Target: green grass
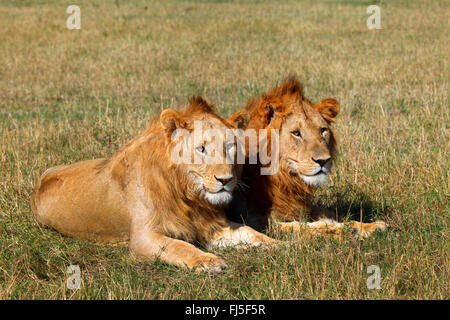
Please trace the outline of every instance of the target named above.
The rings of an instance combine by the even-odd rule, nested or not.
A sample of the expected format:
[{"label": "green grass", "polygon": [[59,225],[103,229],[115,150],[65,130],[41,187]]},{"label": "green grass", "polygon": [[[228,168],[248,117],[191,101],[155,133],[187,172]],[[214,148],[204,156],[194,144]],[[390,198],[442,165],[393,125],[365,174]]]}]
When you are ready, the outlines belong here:
[{"label": "green grass", "polygon": [[[0,299],[47,298],[60,299],[372,299],[449,299],[449,120],[448,15],[450,8],[448,1],[192,1],[78,1],[81,11],[81,30],[65,29],[66,4],[58,1],[30,1],[0,1],[0,189]],[[339,136],[339,151],[331,181],[317,194],[316,202],[344,216],[358,219],[362,209],[364,219],[384,219],[391,225],[390,230],[364,241],[320,239],[310,241],[294,237],[291,245],[275,249],[215,250],[230,266],[223,275],[196,274],[157,262],[142,263],[130,260],[127,246],[107,246],[63,237],[53,231],[39,227],[33,219],[28,202],[33,185],[47,167],[110,155],[119,147],[146,127],[150,118],[165,108],[184,106],[188,95],[201,94],[214,103],[224,117],[293,71],[303,80],[307,96],[314,101],[329,97],[338,98],[343,108],[335,126]],[[366,6],[375,3],[381,7],[382,30],[367,30]],[[73,291],[66,288],[67,266],[78,264],[82,272],[82,289]],[[367,268],[370,264],[381,267],[381,290],[367,290]],[[277,230],[270,230],[271,236],[280,237]]]}]

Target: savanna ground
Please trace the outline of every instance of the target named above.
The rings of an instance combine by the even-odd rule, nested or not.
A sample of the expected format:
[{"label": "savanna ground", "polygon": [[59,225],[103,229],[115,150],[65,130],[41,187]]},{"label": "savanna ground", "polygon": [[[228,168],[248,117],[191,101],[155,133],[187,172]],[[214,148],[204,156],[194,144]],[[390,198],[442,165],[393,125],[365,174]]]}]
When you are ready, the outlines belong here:
[{"label": "savanna ground", "polygon": [[[373,1],[351,0],[301,1],[132,1],[20,1],[0,1],[0,299],[50,298],[87,299],[353,299],[449,299],[449,106],[448,33],[449,1]],[[305,240],[294,236],[291,245],[275,249],[217,250],[230,267],[221,275],[196,274],[157,262],[140,263],[130,260],[127,246],[107,246],[66,238],[35,223],[28,202],[33,185],[47,167],[110,155],[122,144],[144,129],[150,118],[165,108],[180,108],[191,94],[201,94],[214,103],[224,117],[289,74],[296,73],[303,80],[307,97],[315,101],[329,97],[337,97],[342,107],[336,126],[341,142],[332,178],[316,197],[316,201],[346,217],[386,220],[392,228],[360,243],[353,238]],[[366,7],[375,3],[381,7],[382,30],[368,30]],[[82,289],[73,291],[66,287],[68,265],[79,265],[82,273]],[[81,30],[66,29],[67,6],[74,3],[81,7]],[[378,265],[381,271],[381,290],[369,290],[366,285],[369,265]],[[279,236],[277,230],[270,230],[271,236]]]}]

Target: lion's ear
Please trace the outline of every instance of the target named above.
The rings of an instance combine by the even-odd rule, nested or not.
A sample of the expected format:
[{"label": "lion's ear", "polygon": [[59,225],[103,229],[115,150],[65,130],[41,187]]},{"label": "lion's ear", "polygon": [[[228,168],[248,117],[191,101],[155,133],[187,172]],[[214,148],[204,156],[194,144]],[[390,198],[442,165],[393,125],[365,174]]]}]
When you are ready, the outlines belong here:
[{"label": "lion's ear", "polygon": [[281,100],[277,99],[270,99],[264,98],[262,99],[261,99],[259,107],[258,112],[261,117],[263,121],[265,126],[267,126],[271,123],[273,119],[278,118],[280,118],[284,116],[287,110],[286,106],[283,104]]},{"label": "lion's ear", "polygon": [[336,117],[340,110],[340,107],[338,101],[334,99],[330,98],[323,100],[314,106],[315,109],[321,114],[323,118],[329,122],[334,122],[334,118]]},{"label": "lion's ear", "polygon": [[161,113],[160,118],[160,122],[162,126],[167,132],[170,136],[174,130],[184,128],[186,127],[186,123],[182,116],[176,111],[172,109],[166,109]]},{"label": "lion's ear", "polygon": [[241,109],[232,114],[227,120],[228,123],[239,129],[245,129],[247,126],[250,120],[249,116],[246,110]]}]

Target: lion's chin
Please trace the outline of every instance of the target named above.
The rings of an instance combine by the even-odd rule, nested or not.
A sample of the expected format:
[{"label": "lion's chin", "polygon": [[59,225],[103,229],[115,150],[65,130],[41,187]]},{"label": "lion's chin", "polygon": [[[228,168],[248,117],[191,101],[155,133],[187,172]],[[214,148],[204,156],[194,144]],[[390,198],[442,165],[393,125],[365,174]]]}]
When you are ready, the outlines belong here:
[{"label": "lion's chin", "polygon": [[227,204],[231,202],[232,198],[232,193],[225,190],[222,191],[214,193],[210,192],[206,192],[205,195],[206,200],[211,204],[215,206],[222,206]]},{"label": "lion's chin", "polygon": [[328,176],[327,174],[322,172],[322,173],[317,174],[312,176],[301,175],[301,177],[305,183],[309,185],[314,187],[318,187],[322,185],[328,180]]}]

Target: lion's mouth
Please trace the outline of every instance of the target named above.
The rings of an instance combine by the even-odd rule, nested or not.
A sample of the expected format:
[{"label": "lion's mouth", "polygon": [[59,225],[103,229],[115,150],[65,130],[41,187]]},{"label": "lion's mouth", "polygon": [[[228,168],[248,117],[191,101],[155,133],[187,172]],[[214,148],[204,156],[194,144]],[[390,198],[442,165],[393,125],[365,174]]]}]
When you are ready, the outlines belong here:
[{"label": "lion's mouth", "polygon": [[320,168],[316,173],[312,174],[305,174],[300,171],[298,167],[299,163],[295,160],[291,158],[287,158],[287,160],[293,164],[295,169],[296,173],[297,174],[301,176],[310,177],[316,177],[322,175],[322,174],[327,175],[327,173],[324,169],[324,167]]},{"label": "lion's mouth", "polygon": [[228,192],[228,193],[231,191],[226,190],[223,186],[220,190],[216,191],[208,191],[207,189],[207,192],[214,194],[219,194],[224,192]]},{"label": "lion's mouth", "polygon": [[220,189],[222,190],[211,192],[213,191],[206,191],[205,195],[206,201],[207,199],[210,204],[220,206],[225,205],[231,202],[232,196],[231,192],[226,190],[225,188]]},{"label": "lion's mouth", "polygon": [[317,187],[322,185],[327,181],[328,177],[328,176],[324,171],[320,170],[318,172],[313,175],[302,175],[301,177],[306,184]]},{"label": "lion's mouth", "polygon": [[222,186],[217,190],[211,190],[204,185],[203,186],[203,190],[208,193],[215,195],[221,195],[219,194],[229,193],[231,194],[233,190],[234,189],[228,186],[229,185]]},{"label": "lion's mouth", "polygon": [[327,174],[321,169],[316,173],[311,175],[307,175],[305,176],[312,177],[317,176],[321,174]]}]

